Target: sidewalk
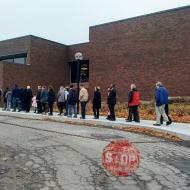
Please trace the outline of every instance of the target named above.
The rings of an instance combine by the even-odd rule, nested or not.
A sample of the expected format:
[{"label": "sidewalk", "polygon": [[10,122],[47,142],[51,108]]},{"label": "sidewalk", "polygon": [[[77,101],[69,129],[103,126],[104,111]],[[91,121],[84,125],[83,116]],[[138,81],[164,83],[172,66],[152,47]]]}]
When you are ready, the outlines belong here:
[{"label": "sidewalk", "polygon": [[118,117],[116,121],[109,121],[105,119],[106,118],[101,116],[99,120],[95,119],[94,120],[92,116],[87,115],[85,120],[80,119],[78,115],[78,118],[69,118],[65,116],[58,116],[55,112],[53,116],[52,116],[37,114],[30,112],[31,113],[19,112],[9,112],[0,110],[0,116],[9,116],[26,119],[47,120],[49,120],[59,122],[75,124],[82,125],[91,125],[95,127],[98,126],[109,128],[122,127],[137,127],[142,128],[144,127],[156,130],[157,131],[167,132],[170,134],[175,135],[183,139],[184,140],[190,140],[190,122],[189,124],[185,123],[172,123],[171,125],[167,126],[165,124],[161,126],[153,126],[153,123],[155,123],[155,121],[145,120],[141,120],[141,122],[140,123],[130,122],[125,122],[125,118],[119,118]]}]

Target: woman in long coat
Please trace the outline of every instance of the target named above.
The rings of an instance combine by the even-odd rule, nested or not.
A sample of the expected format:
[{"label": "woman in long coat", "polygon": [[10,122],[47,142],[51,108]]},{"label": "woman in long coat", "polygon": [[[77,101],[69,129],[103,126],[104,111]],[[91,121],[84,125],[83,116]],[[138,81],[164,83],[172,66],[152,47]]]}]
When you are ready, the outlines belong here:
[{"label": "woman in long coat", "polygon": [[54,90],[52,86],[49,86],[48,94],[48,98],[49,112],[50,110],[49,115],[53,115],[53,107],[55,100],[55,94]]},{"label": "woman in long coat", "polygon": [[93,105],[94,119],[99,119],[99,109],[101,109],[101,95],[100,88],[99,87],[95,87],[94,95],[93,100]]}]

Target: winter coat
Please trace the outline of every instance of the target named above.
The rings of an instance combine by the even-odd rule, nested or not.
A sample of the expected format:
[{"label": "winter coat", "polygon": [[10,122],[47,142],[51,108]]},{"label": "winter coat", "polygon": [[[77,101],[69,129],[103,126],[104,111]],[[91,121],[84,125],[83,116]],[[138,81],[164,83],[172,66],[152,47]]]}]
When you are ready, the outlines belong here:
[{"label": "winter coat", "polygon": [[168,92],[166,88],[162,86],[161,86],[155,90],[155,96],[156,106],[161,106],[165,104],[168,104]]},{"label": "winter coat", "polygon": [[3,99],[6,104],[7,101],[6,94],[8,91],[9,90],[5,90],[3,94]]},{"label": "winter coat", "polygon": [[36,99],[36,101],[40,101],[41,97],[41,91],[43,90],[39,89],[37,92]]},{"label": "winter coat", "polygon": [[94,92],[93,103],[93,108],[95,108],[100,109],[101,107],[101,94],[99,90],[98,90]]},{"label": "winter coat", "polygon": [[59,102],[65,102],[65,90],[64,89],[60,89],[57,95],[58,101]]},{"label": "winter coat", "polygon": [[37,106],[36,96],[33,96],[32,101],[32,105],[35,109]]},{"label": "winter coat", "polygon": [[87,89],[83,88],[80,90],[79,97],[80,102],[87,102],[88,100],[88,93]]},{"label": "winter coat", "polygon": [[67,98],[69,93],[66,89],[65,91],[65,95],[64,93],[65,101],[67,101]]},{"label": "winter coat", "polygon": [[138,89],[134,89],[129,92],[128,101],[128,107],[135,106],[141,105],[140,104],[140,96],[138,91],[136,90]]},{"label": "winter coat", "polygon": [[46,90],[42,90],[41,92],[40,99],[41,103],[47,103],[48,101],[48,91]]},{"label": "winter coat", "polygon": [[68,97],[67,95],[67,100],[69,105],[75,105],[77,102],[77,94],[75,90],[74,89],[70,89],[69,92]]},{"label": "winter coat", "polygon": [[21,94],[20,89],[17,87],[15,87],[12,92],[12,97],[15,98],[20,98]]},{"label": "winter coat", "polygon": [[31,102],[33,96],[32,91],[31,89],[26,89],[25,96],[26,103],[27,102]]},{"label": "winter coat", "polygon": [[110,89],[108,96],[107,104],[110,105],[115,105],[116,103],[116,92],[115,88],[111,88],[113,89]]},{"label": "winter coat", "polygon": [[55,102],[55,95],[54,91],[50,90],[49,92],[48,90],[48,103],[51,104]]}]

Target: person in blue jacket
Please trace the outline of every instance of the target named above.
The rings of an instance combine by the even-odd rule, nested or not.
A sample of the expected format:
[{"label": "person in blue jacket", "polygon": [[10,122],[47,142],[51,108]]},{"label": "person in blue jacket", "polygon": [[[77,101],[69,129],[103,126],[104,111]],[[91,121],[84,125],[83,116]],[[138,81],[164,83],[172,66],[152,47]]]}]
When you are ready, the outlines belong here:
[{"label": "person in blue jacket", "polygon": [[152,125],[159,126],[161,125],[160,119],[162,115],[163,118],[165,122],[166,120],[166,125],[170,125],[171,123],[168,118],[168,117],[165,112],[165,105],[169,104],[168,103],[168,93],[167,89],[163,86],[161,82],[157,82],[156,84],[155,97],[156,107],[155,105],[156,113],[156,123]]}]

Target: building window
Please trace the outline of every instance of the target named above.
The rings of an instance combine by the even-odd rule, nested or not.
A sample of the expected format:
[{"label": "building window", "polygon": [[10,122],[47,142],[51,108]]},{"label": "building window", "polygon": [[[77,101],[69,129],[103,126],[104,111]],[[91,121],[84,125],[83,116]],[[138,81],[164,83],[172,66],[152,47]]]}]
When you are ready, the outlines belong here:
[{"label": "building window", "polygon": [[3,61],[9,63],[22,64],[26,64],[27,62],[27,53],[18,53],[20,54],[6,55],[0,56],[0,61]]},{"label": "building window", "polygon": [[76,61],[70,62],[70,82],[72,83],[76,83],[78,82],[78,78],[77,73],[78,65],[77,65],[79,62],[79,76],[80,82],[88,82],[89,80],[89,60],[83,60],[78,62]]}]

